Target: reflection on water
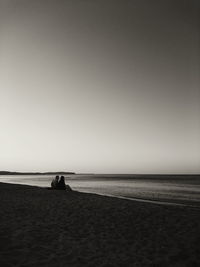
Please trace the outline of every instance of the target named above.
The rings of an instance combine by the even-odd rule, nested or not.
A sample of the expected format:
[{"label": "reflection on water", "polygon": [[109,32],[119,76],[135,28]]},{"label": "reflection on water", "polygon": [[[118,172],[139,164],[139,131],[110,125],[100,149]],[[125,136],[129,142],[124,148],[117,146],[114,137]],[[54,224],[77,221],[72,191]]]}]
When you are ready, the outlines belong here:
[{"label": "reflection on water", "polygon": [[[118,196],[122,196],[139,198],[152,199],[173,200],[199,202],[200,204],[200,176],[171,176],[135,175],[70,175],[66,177],[66,183],[70,185],[73,189],[78,191],[95,193],[108,194]],[[39,186],[46,187],[50,186],[51,181],[54,176],[46,175],[5,175],[0,177],[0,182],[23,184]]]}]

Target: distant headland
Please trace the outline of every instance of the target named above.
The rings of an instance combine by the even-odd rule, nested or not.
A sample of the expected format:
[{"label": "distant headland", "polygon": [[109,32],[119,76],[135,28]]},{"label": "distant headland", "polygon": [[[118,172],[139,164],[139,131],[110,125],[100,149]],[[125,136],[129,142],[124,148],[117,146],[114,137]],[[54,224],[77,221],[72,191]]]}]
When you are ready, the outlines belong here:
[{"label": "distant headland", "polygon": [[0,171],[0,175],[64,175],[75,174],[75,172],[67,172],[63,171],[57,172],[18,172],[4,171]]}]

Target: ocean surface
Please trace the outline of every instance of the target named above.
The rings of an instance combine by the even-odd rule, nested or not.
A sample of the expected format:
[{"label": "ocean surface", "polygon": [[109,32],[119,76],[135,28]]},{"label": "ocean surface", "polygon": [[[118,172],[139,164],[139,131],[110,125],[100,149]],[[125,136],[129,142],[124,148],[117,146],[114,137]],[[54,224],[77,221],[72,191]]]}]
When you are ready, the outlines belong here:
[{"label": "ocean surface", "polygon": [[[78,175],[65,175],[66,184],[68,184],[75,190],[83,192],[96,193],[121,197],[135,198],[151,200],[164,201],[178,203],[188,203],[200,206],[200,175],[105,175],[82,174]],[[49,187],[54,176],[50,175],[0,175],[0,182],[23,184],[44,187]]]}]

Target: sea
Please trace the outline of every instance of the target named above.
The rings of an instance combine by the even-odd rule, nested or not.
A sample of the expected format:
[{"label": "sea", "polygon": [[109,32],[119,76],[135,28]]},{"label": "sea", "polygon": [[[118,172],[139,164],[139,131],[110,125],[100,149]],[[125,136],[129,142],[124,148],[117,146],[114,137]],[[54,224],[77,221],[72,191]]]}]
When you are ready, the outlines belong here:
[{"label": "sea", "polygon": [[[73,190],[82,192],[113,196],[138,200],[149,200],[166,202],[177,203],[185,203],[200,206],[200,175],[149,175],[113,174],[71,174],[69,175],[65,175],[65,181]],[[0,175],[0,182],[16,184],[23,184],[33,186],[46,187],[50,187],[52,179],[56,176],[50,175]]]}]

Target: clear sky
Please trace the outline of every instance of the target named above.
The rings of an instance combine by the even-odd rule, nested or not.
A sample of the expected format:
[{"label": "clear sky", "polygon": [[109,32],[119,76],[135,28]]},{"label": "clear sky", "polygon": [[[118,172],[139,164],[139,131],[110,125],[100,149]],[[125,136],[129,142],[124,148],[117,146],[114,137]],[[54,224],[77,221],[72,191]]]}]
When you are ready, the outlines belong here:
[{"label": "clear sky", "polygon": [[200,173],[200,82],[199,78],[200,64],[199,49],[200,45],[199,20],[200,2],[196,0],[68,0],[0,0],[0,150],[0,170],[25,171],[55,171],[60,170],[80,172],[113,173]]}]

